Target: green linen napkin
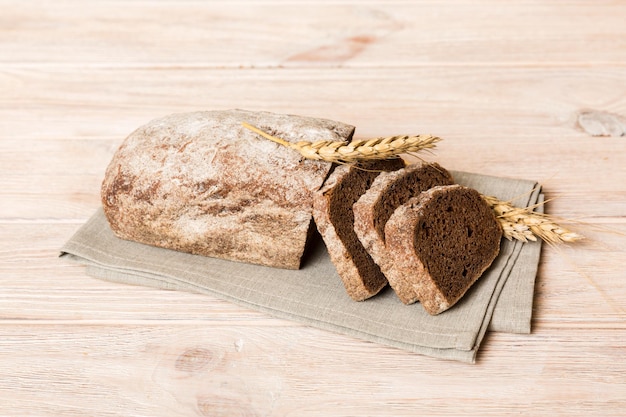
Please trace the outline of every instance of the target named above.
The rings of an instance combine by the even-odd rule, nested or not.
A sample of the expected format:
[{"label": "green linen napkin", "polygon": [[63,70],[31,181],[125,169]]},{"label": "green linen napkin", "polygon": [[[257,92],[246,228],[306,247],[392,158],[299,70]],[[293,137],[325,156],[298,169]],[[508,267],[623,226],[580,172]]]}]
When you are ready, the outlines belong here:
[{"label": "green linen napkin", "polygon": [[[453,308],[437,316],[431,316],[417,303],[409,306],[402,304],[389,287],[368,301],[356,302],[349,298],[319,236],[308,247],[300,271],[284,270],[188,254],[118,239],[111,231],[103,212],[100,208],[62,248],[62,256],[87,265],[87,273],[98,278],[122,283],[210,294],[277,317],[293,320],[323,329],[431,356],[473,363],[484,335],[489,327],[493,330],[526,333],[530,331],[535,277],[540,254],[540,243],[513,242],[503,239],[500,253],[492,265]],[[459,172],[452,172],[457,183],[477,189],[481,193],[495,196],[503,200],[515,199],[515,204],[521,206],[534,205],[540,197],[540,188],[535,181],[502,178]]]}]

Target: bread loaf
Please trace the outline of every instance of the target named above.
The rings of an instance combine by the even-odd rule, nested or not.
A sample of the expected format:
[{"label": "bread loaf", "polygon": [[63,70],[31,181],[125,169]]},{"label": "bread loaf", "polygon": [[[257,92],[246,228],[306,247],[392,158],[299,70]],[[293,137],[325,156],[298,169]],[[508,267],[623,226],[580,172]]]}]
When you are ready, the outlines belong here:
[{"label": "bread loaf", "polygon": [[491,264],[499,252],[502,232],[493,212],[477,191],[458,185],[435,187],[422,193],[396,209],[385,225],[385,239],[390,262],[385,273],[392,287],[402,301],[408,305],[419,300],[428,313],[435,315],[445,311],[456,303]]},{"label": "bread loaf", "polygon": [[151,122],[133,132],[119,147],[106,171],[101,192],[104,211],[114,233],[120,238],[184,252],[276,267],[295,269],[299,267],[311,224],[313,193],[320,188],[332,164],[322,161],[304,160],[298,153],[262,138],[240,126],[245,121],[287,141],[317,140],[350,141],[355,127],[334,121],[297,116],[237,110],[174,114]]},{"label": "bread loaf", "polygon": [[356,165],[341,165],[336,167],[325,183],[322,189],[315,194],[313,216],[318,229],[327,247],[331,260],[335,266],[349,296],[356,301],[361,301],[371,297],[376,294],[387,285],[387,280],[382,273],[379,267],[372,259],[362,245],[354,231],[354,215],[352,206],[369,187],[380,172],[401,169],[405,165],[402,159],[387,160],[367,162]]}]

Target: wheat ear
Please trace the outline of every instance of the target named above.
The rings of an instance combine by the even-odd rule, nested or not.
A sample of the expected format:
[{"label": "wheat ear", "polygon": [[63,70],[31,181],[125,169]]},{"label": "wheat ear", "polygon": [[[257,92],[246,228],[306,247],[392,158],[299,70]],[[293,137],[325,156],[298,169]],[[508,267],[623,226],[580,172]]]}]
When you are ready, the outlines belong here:
[{"label": "wheat ear", "polygon": [[[436,143],[442,139],[438,137],[429,135],[396,136],[366,140],[357,140],[347,143],[340,141],[322,141],[312,142],[302,141],[294,143],[273,136],[243,121],[242,126],[265,138],[286,147],[296,150],[305,158],[338,163],[351,163],[368,160],[397,158],[400,154],[413,153],[434,148]],[[490,205],[503,229],[503,236],[509,240],[516,239],[524,242],[536,241],[538,237],[551,244],[578,241],[584,237],[560,226],[549,216],[541,213],[537,213],[527,208],[517,208],[494,197],[483,195],[484,200]]]},{"label": "wheat ear", "polygon": [[482,195],[483,199],[490,205],[502,227],[503,231],[503,236],[509,240],[515,239],[523,242],[532,241],[536,241],[537,237],[550,244],[567,243],[572,243],[585,238],[581,235],[571,231],[559,225],[548,215],[541,213],[534,212],[529,208],[521,208],[515,207],[508,202],[501,201],[495,197]]},{"label": "wheat ear", "polygon": [[441,140],[438,136],[426,135],[406,135],[364,140],[354,140],[349,143],[338,141],[322,141],[312,142],[302,141],[294,143],[273,136],[247,123],[243,122],[244,127],[274,142],[297,151],[305,158],[338,163],[352,163],[361,161],[389,159],[397,158],[401,154],[415,153],[428,149],[434,148],[436,143]]}]

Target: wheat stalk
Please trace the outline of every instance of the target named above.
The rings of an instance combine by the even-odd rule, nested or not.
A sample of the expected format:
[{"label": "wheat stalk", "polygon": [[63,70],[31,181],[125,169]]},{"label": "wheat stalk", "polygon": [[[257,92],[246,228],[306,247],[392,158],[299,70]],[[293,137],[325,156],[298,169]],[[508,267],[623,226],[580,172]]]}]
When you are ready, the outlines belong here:
[{"label": "wheat stalk", "polygon": [[302,141],[294,143],[273,136],[247,123],[243,122],[244,127],[274,142],[297,151],[305,158],[316,160],[322,160],[337,163],[353,163],[368,160],[377,160],[397,158],[401,154],[416,153],[423,150],[434,148],[436,143],[441,140],[438,136],[426,135],[405,135],[365,140],[354,140],[348,143],[341,141],[320,141],[314,142]]},{"label": "wheat stalk", "polygon": [[529,208],[521,208],[515,207],[508,202],[501,201],[495,197],[482,195],[483,199],[490,205],[502,227],[503,231],[503,236],[509,240],[515,239],[523,242],[536,241],[537,237],[550,244],[567,243],[572,243],[585,238],[581,235],[571,231],[557,224],[552,217],[543,213],[534,212]]},{"label": "wheat stalk", "polygon": [[[265,138],[286,147],[296,150],[305,158],[338,163],[353,163],[366,160],[385,159],[397,158],[400,154],[413,153],[434,148],[436,143],[442,139],[430,135],[396,136],[366,140],[355,140],[347,143],[340,141],[322,141],[312,142],[302,141],[294,143],[273,136],[243,121],[242,126]],[[583,239],[583,236],[559,226],[550,216],[532,211],[530,208],[519,208],[491,196],[482,195],[483,199],[488,203],[494,212],[502,228],[504,237],[510,240],[516,239],[524,242],[535,241],[539,238],[550,244],[563,243],[570,243]]]}]

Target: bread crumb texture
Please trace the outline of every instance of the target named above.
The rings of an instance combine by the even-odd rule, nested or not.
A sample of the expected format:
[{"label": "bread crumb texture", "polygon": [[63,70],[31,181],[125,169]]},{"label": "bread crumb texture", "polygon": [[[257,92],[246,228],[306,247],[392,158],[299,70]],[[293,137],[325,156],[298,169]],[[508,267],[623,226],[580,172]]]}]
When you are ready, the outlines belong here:
[{"label": "bread crumb texture", "polygon": [[491,264],[499,252],[502,232],[493,212],[477,191],[458,185],[435,187],[412,198],[393,213],[385,228],[386,244],[393,261],[387,275],[391,285],[402,301],[409,304],[418,300],[430,314],[438,314],[454,305]]}]

